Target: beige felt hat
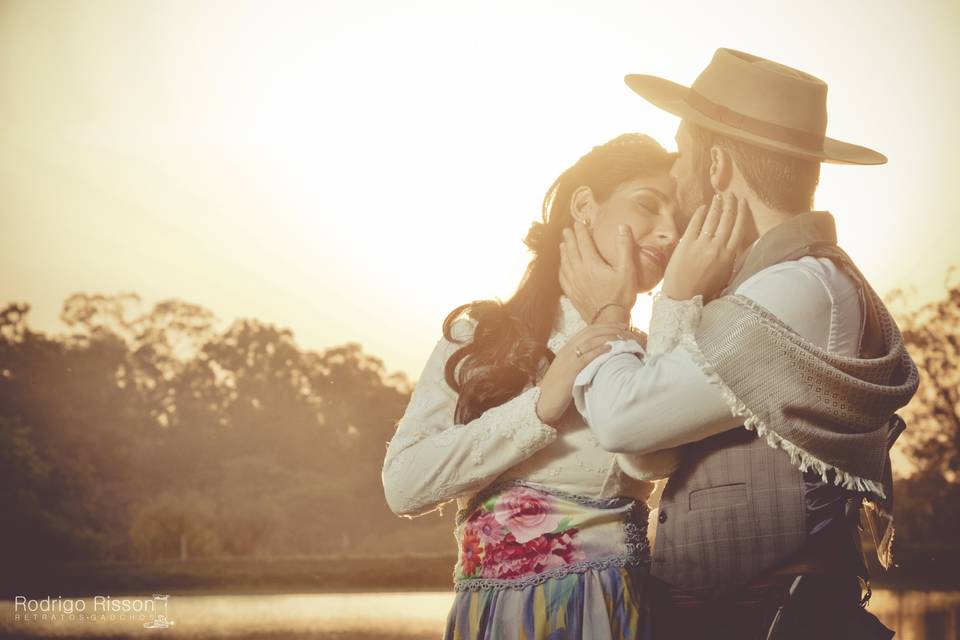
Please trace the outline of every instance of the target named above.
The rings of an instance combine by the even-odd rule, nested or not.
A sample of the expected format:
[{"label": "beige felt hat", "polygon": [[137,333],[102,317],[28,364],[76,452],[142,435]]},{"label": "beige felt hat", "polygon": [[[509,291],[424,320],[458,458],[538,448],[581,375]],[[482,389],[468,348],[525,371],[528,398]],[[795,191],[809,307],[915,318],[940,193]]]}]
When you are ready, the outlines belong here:
[{"label": "beige felt hat", "polygon": [[717,50],[712,61],[689,88],[658,77],[647,75],[627,75],[624,80],[631,89],[654,105],[709,130],[762,147],[801,157],[836,163],[868,165],[883,164],[888,160],[884,155],[871,149],[826,137],[827,113],[826,106],[827,84],[820,79],[800,71],[747,53],[722,48]]}]

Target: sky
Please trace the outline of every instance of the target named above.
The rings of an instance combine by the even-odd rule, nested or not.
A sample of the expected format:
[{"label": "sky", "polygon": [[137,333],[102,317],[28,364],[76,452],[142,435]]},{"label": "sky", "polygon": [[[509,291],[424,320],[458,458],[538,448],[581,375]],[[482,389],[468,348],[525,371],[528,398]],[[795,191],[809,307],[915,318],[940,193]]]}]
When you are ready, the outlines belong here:
[{"label": "sky", "polygon": [[[301,349],[323,349],[351,341],[416,380],[451,308],[474,299],[510,296],[530,256],[521,242],[552,180],[587,150],[625,131],[644,131],[672,150],[677,119],[649,105],[622,84],[626,73],[650,73],[689,85],[720,46],[744,50],[809,72],[828,82],[829,136],[878,149],[891,159],[883,167],[824,166],[815,206],[836,215],[840,240],[880,292],[912,287],[915,304],[942,296],[947,266],[960,263],[960,227],[953,183],[960,132],[960,4],[953,2],[694,2],[463,2],[107,1],[47,2],[0,0],[0,302],[28,302],[31,328],[59,334],[61,305],[72,293],[139,293],[146,311],[161,300],[176,298],[210,308],[224,323],[250,317],[292,329]],[[642,296],[633,317],[645,326],[649,300]]]}]

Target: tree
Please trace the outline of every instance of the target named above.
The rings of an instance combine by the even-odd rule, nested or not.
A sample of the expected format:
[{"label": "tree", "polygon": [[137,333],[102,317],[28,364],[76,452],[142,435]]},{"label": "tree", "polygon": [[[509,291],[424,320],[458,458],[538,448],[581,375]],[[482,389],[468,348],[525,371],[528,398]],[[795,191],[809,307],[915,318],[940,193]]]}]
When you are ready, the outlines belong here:
[{"label": "tree", "polygon": [[449,521],[432,516],[411,521],[396,518],[386,506],[379,477],[386,445],[410,397],[412,386],[403,374],[387,372],[383,362],[354,342],[320,351],[300,350],[289,330],[250,319],[238,320],[221,332],[212,313],[197,305],[169,299],[142,313],[135,293],[112,296],[75,294],[65,302],[62,317],[71,333],[54,337],[30,331],[27,322],[29,304],[10,304],[0,314],[0,497],[4,499],[7,526],[0,528],[0,580],[18,584],[36,572],[37,559],[47,559],[53,568],[71,560],[165,559],[209,555],[274,555],[314,553],[428,551],[451,539]]},{"label": "tree", "polygon": [[[906,533],[902,538],[916,542],[948,542],[953,545],[960,536],[960,514],[954,506],[960,504],[960,285],[949,285],[950,271],[948,276],[947,296],[900,315],[898,319],[906,344],[920,371],[920,386],[916,396],[903,412],[909,428],[903,437],[902,449],[913,464],[914,472],[907,477],[898,480],[896,509],[900,530]],[[902,291],[892,297],[903,299]]]},{"label": "tree", "polygon": [[130,528],[130,535],[136,557],[145,560],[172,558],[184,560],[194,556],[212,556],[220,552],[220,540],[213,527],[213,502],[193,490],[181,494],[165,491],[135,510]]}]

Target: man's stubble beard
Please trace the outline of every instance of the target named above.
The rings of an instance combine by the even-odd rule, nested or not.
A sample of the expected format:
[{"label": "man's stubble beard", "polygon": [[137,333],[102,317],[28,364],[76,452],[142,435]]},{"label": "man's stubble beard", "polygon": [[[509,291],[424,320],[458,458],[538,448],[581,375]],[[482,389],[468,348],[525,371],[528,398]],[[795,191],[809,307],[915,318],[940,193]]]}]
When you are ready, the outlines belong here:
[{"label": "man's stubble beard", "polygon": [[697,175],[701,178],[685,188],[677,188],[677,197],[679,207],[689,220],[700,206],[705,204],[709,204],[715,193],[715,191],[710,181],[707,167],[698,167]]}]

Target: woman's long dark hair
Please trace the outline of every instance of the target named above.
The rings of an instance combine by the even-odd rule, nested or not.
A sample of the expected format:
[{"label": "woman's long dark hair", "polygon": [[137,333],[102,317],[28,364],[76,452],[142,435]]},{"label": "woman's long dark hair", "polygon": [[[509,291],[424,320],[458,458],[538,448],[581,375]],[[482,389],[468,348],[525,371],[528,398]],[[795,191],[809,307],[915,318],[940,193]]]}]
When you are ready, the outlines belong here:
[{"label": "woman's long dark hair", "polygon": [[482,300],[460,305],[447,316],[443,325],[444,338],[462,345],[452,334],[453,325],[464,312],[477,323],[472,337],[448,359],[445,368],[445,380],[459,396],[454,417],[458,424],[466,423],[519,394],[529,382],[536,383],[544,358],[550,364],[556,355],[545,345],[552,331],[561,291],[559,282],[560,244],[563,229],[571,225],[570,203],[573,192],[581,186],[589,186],[596,201],[602,203],[619,185],[634,179],[669,170],[674,157],[650,137],[629,132],[594,148],[558,177],[546,192],[542,207],[542,222],[533,222],[524,242],[534,255],[515,293],[504,303],[497,300]]}]

